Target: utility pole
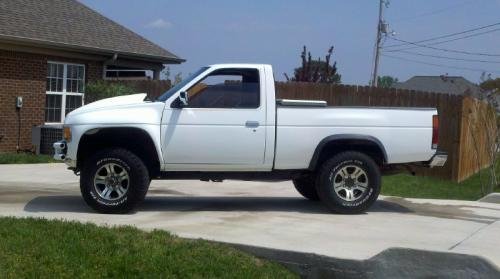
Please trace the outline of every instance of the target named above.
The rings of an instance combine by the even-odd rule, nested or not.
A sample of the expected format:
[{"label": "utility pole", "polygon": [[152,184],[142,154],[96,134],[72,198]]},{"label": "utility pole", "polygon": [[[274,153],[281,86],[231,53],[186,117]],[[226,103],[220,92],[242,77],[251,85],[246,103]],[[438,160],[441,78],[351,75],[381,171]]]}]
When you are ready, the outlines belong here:
[{"label": "utility pole", "polygon": [[383,20],[383,6],[387,4],[384,0],[380,0],[379,3],[379,11],[377,29],[377,33],[375,51],[375,58],[371,85],[377,87],[378,85],[378,68],[379,64],[380,46],[382,39],[382,33],[387,32],[384,21]]}]

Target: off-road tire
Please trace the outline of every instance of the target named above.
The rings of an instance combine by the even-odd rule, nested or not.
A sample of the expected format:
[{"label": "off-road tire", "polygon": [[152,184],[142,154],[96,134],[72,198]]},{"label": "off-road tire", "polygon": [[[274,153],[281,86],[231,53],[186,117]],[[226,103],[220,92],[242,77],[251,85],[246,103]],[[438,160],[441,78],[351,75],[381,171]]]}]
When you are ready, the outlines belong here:
[{"label": "off-road tire", "polygon": [[[324,162],[320,168],[318,173],[316,185],[317,192],[320,199],[325,205],[335,213],[348,214],[358,214],[366,211],[377,199],[380,192],[381,184],[381,176],[379,168],[372,158],[363,153],[352,151],[347,151],[338,154]],[[337,193],[334,188],[334,182],[337,183],[334,179],[338,179],[337,175],[341,175],[341,172],[345,167],[350,168],[359,168],[365,173],[367,188],[359,196],[356,200],[348,201],[341,197],[341,194]]]},{"label": "off-road tire", "polygon": [[315,184],[315,180],[314,176],[310,175],[306,175],[308,176],[301,177],[293,180],[293,183],[297,191],[304,197],[309,200],[314,201],[318,201],[319,199]]},{"label": "off-road tire", "polygon": [[[81,172],[80,183],[80,187],[81,193],[86,203],[97,212],[109,214],[127,213],[134,209],[138,204],[144,200],[150,184],[150,179],[148,170],[140,158],[128,150],[120,148],[114,148],[100,151],[90,157],[85,161]],[[116,200],[111,201],[101,197],[94,185],[94,180],[99,170],[107,164],[114,164],[126,170],[129,178],[127,191],[123,196]]]}]

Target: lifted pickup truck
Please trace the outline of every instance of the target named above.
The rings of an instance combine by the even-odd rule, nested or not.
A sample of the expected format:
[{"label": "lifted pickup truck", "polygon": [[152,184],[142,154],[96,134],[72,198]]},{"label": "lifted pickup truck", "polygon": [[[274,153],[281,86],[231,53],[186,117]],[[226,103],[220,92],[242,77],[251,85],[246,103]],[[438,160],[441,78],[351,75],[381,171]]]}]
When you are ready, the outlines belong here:
[{"label": "lifted pickup truck", "polygon": [[68,114],[63,127],[64,139],[54,144],[56,159],[63,160],[76,174],[80,174],[80,188],[84,199],[89,206],[102,213],[123,213],[131,210],[144,199],[152,179],[194,179],[218,181],[229,179],[273,181],[292,180],[299,193],[309,200],[320,200],[334,212],[350,214],[363,212],[378,198],[381,185],[381,170],[394,165],[416,163],[431,166],[443,166],[447,157],[445,153],[437,152],[438,138],[438,119],[436,109],[398,108],[327,107],[325,101],[275,100],[275,84],[271,65],[258,64],[222,64],[204,67],[153,101],[147,99],[145,93],[111,98],[88,104]]}]

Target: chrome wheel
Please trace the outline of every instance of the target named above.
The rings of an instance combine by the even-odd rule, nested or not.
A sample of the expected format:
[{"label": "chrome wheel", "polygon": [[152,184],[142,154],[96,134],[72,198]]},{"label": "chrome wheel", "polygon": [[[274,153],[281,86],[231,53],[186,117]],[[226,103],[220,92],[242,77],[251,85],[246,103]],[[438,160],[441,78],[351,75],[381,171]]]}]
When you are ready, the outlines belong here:
[{"label": "chrome wheel", "polygon": [[129,188],[130,180],[129,175],[126,169],[119,165],[114,163],[107,163],[99,168],[96,173],[94,179],[94,186],[95,190],[100,197],[106,200],[110,201],[117,200],[123,197],[127,192]]},{"label": "chrome wheel", "polygon": [[368,177],[365,171],[361,168],[355,165],[348,165],[343,167],[334,174],[333,181],[333,186],[336,194],[343,200],[351,202],[356,200],[361,197],[368,187]]}]

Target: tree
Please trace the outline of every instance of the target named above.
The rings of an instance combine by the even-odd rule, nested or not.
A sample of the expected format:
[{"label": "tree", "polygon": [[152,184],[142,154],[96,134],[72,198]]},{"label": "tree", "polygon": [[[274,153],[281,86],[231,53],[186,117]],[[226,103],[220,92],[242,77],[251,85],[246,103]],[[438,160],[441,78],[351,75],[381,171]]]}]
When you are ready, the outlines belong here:
[{"label": "tree", "polygon": [[182,82],[182,74],[183,73],[179,72],[174,76],[174,80],[172,81],[172,85],[174,86]]},{"label": "tree", "polygon": [[491,74],[489,75],[485,75],[484,73],[481,77],[481,81],[480,85],[481,89],[491,93],[500,92],[500,78],[494,78],[496,79],[491,78]]},{"label": "tree", "polygon": [[324,61],[320,58],[319,56],[317,60],[313,60],[310,52],[308,52],[305,45],[301,54],[302,65],[294,70],[294,74],[292,78],[289,77],[288,74],[284,73],[285,78],[289,81],[300,82],[305,82],[326,83],[339,84],[341,81],[341,75],[337,71],[336,62],[330,65],[331,58],[334,48],[333,46],[329,48]]},{"label": "tree", "polygon": [[394,84],[398,82],[398,79],[394,77],[390,76],[379,76],[377,77],[378,87],[387,88],[391,88]]},{"label": "tree", "polygon": [[167,66],[162,72],[164,79],[170,81],[173,86],[174,86],[179,83],[182,82],[182,72],[178,72],[178,73],[174,75],[173,79],[172,80],[170,67]]},{"label": "tree", "polygon": [[487,74],[483,72],[480,78],[481,82],[479,85],[482,90],[482,94],[481,98],[486,100],[493,106],[497,109],[497,112],[500,108],[500,103],[498,102],[500,93],[500,78],[495,78],[494,80],[491,76],[491,74]]}]

